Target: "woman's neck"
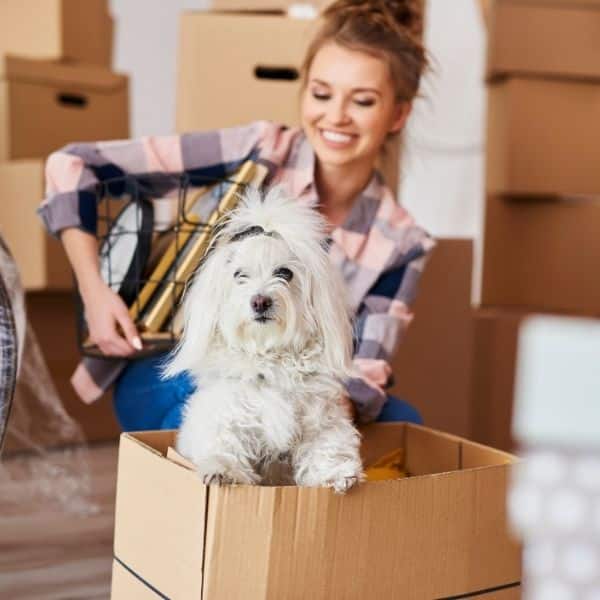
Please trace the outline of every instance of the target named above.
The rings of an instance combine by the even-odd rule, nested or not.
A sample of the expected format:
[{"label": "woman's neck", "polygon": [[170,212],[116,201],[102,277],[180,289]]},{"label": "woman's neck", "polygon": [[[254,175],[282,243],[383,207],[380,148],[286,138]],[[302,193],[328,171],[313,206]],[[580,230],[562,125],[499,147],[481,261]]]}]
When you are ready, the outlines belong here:
[{"label": "woman's neck", "polygon": [[332,227],[340,226],[348,215],[357,196],[368,184],[373,174],[374,164],[367,163],[359,166],[346,166],[340,167],[322,164],[317,162],[315,173],[315,179],[320,201],[320,211],[326,218]]}]

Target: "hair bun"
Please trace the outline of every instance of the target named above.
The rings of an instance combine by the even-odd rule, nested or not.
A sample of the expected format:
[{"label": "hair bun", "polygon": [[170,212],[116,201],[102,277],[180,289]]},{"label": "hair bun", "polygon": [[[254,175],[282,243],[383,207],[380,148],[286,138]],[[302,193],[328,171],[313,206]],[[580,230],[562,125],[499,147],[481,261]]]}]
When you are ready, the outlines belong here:
[{"label": "hair bun", "polygon": [[[407,30],[412,34],[421,37],[423,32],[423,18],[424,0],[380,0],[381,2],[393,16],[396,22]],[[375,1],[373,4],[377,4]]]},{"label": "hair bun", "polygon": [[324,10],[324,16],[328,18],[346,18],[351,17],[365,19],[396,31],[403,30],[420,39],[423,32],[423,10],[424,0],[338,0]]}]

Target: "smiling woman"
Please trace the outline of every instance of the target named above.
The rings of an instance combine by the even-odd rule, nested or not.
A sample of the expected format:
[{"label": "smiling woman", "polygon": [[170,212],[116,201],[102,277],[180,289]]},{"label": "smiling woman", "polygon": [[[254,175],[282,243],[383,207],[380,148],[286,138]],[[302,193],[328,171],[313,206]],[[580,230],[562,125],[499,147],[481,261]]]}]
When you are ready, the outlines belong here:
[{"label": "smiling woman", "polygon": [[[340,400],[361,423],[378,419],[420,421],[417,412],[405,404],[387,397],[385,390],[392,381],[390,361],[413,316],[410,306],[414,299],[418,281],[434,242],[400,205],[376,168],[376,159],[387,139],[403,130],[427,60],[419,39],[422,23],[419,0],[337,0],[324,12],[322,24],[307,52],[302,71],[301,129],[263,121],[236,128],[114,143],[75,144],[53,154],[47,163],[48,197],[39,211],[50,231],[61,237],[78,281],[92,340],[100,343],[115,360],[88,361],[74,374],[73,383],[82,397],[90,402],[115,381],[115,410],[124,429],[155,429],[179,426],[182,410],[198,382],[184,374],[165,381],[158,376],[164,356],[127,362],[134,354],[138,335],[121,298],[104,283],[98,271],[95,238],[95,210],[85,190],[115,172],[140,178],[159,167],[166,183],[171,175],[228,176],[249,158],[269,167],[268,185],[281,184],[290,196],[315,206],[327,220],[325,245],[330,259],[343,276],[351,310],[355,318],[353,359],[356,376],[345,382],[346,394]],[[282,263],[272,275],[281,286],[297,284],[293,265]],[[252,281],[252,264],[244,265],[235,279],[241,287]],[[256,288],[248,298],[259,309],[264,308],[264,290]]]}]

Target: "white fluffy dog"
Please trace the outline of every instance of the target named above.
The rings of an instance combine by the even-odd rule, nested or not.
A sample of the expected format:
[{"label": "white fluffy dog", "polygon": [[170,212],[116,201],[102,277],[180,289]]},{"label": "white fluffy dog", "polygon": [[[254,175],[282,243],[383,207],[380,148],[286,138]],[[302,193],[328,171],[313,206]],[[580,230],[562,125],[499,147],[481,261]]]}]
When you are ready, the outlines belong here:
[{"label": "white fluffy dog", "polygon": [[258,191],[247,192],[240,207],[232,213],[216,237],[184,300],[185,327],[182,339],[165,368],[166,377],[187,371],[195,378],[199,389],[187,400],[176,449],[195,464],[204,483],[272,483],[273,468],[286,463],[296,484],[306,486],[329,486],[341,494],[364,478],[359,451],[360,437],[340,403],[344,379],[351,375],[351,324],[347,310],[343,283],[324,250],[325,231],[323,219],[313,208],[287,198],[280,188],[274,188],[263,198]]}]

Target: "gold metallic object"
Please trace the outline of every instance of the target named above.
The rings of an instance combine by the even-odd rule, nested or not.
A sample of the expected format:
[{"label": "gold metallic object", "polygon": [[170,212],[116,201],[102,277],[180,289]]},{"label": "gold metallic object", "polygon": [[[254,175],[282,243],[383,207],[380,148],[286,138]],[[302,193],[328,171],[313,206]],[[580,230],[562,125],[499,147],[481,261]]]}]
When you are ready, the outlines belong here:
[{"label": "gold metallic object", "polygon": [[[266,168],[250,161],[246,161],[232,178],[231,185],[206,223],[202,223],[197,219],[198,226],[202,225],[203,229],[186,228],[182,233],[184,239],[176,239],[167,250],[164,261],[160,262],[147,285],[153,284],[153,288],[147,295],[153,297],[139,318],[138,327],[141,332],[159,332],[180,298],[186,282],[197,267],[207,250],[215,226],[220,218],[235,207],[239,201],[243,185],[261,183],[267,172]],[[141,302],[135,301],[130,312],[133,319],[138,318]],[[168,277],[170,269],[173,277]],[[197,218],[192,215],[193,219],[187,218],[193,221]],[[144,304],[149,300],[144,297]],[[145,286],[140,295],[144,294]]]}]

